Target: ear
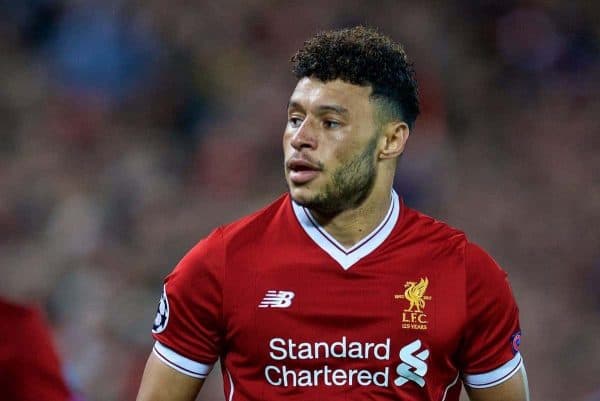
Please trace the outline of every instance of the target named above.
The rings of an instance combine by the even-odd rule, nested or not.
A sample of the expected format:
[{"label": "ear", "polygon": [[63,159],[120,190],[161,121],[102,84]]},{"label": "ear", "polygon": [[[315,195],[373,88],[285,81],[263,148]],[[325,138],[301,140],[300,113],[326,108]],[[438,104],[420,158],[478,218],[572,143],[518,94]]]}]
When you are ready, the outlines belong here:
[{"label": "ear", "polygon": [[393,121],[386,124],[383,129],[382,141],[384,142],[382,148],[379,153],[379,159],[389,159],[396,158],[402,154],[409,136],[409,127],[405,122],[399,121]]}]

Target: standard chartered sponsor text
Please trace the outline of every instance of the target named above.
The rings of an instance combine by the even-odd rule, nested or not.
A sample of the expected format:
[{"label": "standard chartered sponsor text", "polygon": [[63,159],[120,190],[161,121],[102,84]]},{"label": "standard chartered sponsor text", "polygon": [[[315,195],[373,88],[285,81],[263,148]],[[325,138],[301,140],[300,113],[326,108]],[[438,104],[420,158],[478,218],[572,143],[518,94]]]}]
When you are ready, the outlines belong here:
[{"label": "standard chartered sponsor text", "polygon": [[[344,335],[340,340],[332,342],[297,342],[292,339],[274,338],[269,341],[269,356],[274,362],[264,367],[265,378],[270,385],[277,386],[291,387],[326,386],[351,386],[355,385],[366,386],[373,385],[383,387],[387,387],[389,383],[389,367],[369,369],[373,364],[366,363],[364,368],[356,368],[356,363],[350,368],[339,367],[339,362],[332,367],[331,359],[360,360],[390,361],[391,342],[389,337],[382,342],[372,342],[350,341]],[[289,365],[295,365],[302,360],[323,361],[323,364],[310,363],[310,369],[295,368]]]}]

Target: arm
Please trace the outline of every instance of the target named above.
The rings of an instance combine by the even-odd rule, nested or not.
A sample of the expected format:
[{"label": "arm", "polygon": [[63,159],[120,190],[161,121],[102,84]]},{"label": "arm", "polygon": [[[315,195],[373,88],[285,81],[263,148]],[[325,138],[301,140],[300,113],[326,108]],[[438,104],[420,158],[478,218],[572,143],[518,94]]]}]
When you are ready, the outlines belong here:
[{"label": "arm", "polygon": [[185,255],[173,271],[167,276],[151,333],[156,341],[147,362],[136,401],[191,401],[195,399],[212,367],[218,359],[221,349],[222,284],[221,268],[223,264],[221,256],[219,231],[201,241]]},{"label": "arm", "polygon": [[524,366],[509,379],[499,385],[487,388],[478,389],[465,386],[468,395],[471,401],[529,401],[529,391],[527,378]]},{"label": "arm", "polygon": [[152,352],[147,361],[139,391],[137,396],[136,401],[194,401],[205,380],[191,377],[181,373],[170,367],[164,363]]},{"label": "arm", "polygon": [[529,401],[528,386],[522,356],[519,351],[521,340],[521,332],[519,326],[518,309],[505,273],[488,254],[474,244],[468,244],[466,249],[467,289],[467,327],[464,338],[464,345],[461,355],[463,366],[463,382],[471,401]]}]

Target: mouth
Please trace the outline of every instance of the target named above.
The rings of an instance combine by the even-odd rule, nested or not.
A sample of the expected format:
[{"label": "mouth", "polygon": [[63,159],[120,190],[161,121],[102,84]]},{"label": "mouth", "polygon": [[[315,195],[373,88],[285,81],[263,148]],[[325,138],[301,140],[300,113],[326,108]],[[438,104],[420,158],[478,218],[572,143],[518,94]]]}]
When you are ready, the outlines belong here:
[{"label": "mouth", "polygon": [[296,185],[302,185],[307,183],[311,181],[318,176],[322,169],[318,164],[308,160],[299,158],[292,158],[285,164],[289,172],[289,177],[291,182]]}]

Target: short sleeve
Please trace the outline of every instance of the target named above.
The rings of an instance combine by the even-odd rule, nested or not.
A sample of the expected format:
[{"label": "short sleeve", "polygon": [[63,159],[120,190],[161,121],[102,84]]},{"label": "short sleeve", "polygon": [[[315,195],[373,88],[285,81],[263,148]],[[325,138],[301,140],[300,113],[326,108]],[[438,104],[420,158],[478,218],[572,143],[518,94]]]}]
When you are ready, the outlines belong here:
[{"label": "short sleeve", "polygon": [[210,235],[201,241],[187,253],[165,280],[155,319],[153,323],[152,335],[156,341],[153,351],[163,362],[184,374],[198,378],[206,377],[217,360],[220,353],[222,342],[222,274],[224,266],[224,255],[220,230],[216,230]]},{"label": "short sleeve", "polygon": [[519,350],[520,340],[519,311],[510,287],[506,274],[490,256],[479,247],[473,244],[467,244],[465,257],[466,267],[466,293],[467,321],[460,354],[461,365],[465,385],[475,388],[483,388],[495,386],[507,380],[518,371],[522,364],[522,360]]}]

